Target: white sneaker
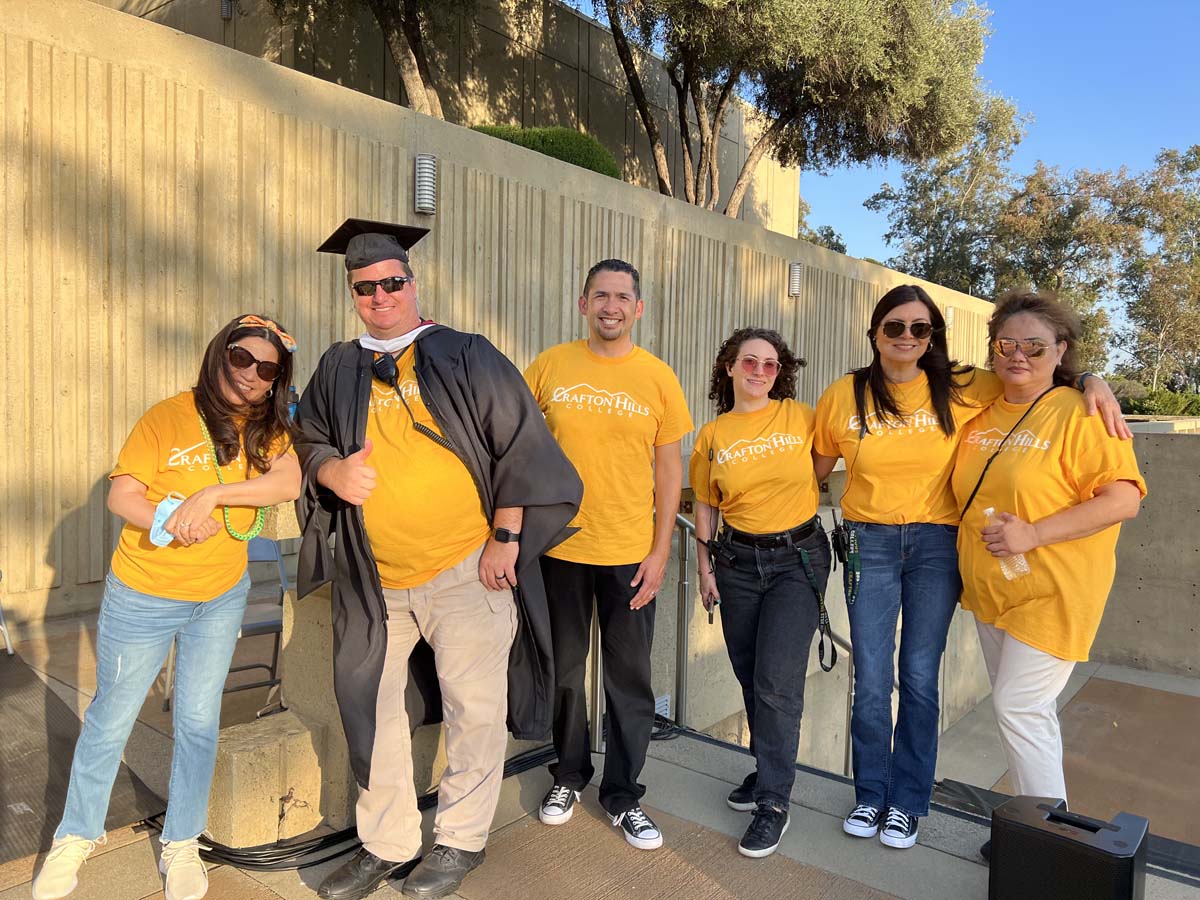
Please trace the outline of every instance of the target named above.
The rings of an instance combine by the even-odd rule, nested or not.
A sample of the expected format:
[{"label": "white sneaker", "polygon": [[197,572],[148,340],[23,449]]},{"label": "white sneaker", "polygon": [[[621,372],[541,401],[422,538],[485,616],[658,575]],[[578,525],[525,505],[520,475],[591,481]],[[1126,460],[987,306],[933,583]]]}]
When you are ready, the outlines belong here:
[{"label": "white sneaker", "polygon": [[663,843],[663,837],[655,824],[645,812],[638,805],[629,810],[616,816],[610,816],[613,825],[621,828],[628,843],[638,849],[651,850],[660,848]]},{"label": "white sneaker", "polygon": [[566,823],[572,816],[575,803],[580,800],[580,792],[574,790],[565,785],[555,783],[543,799],[539,814],[540,821],[547,825],[558,825]]},{"label": "white sneaker", "polygon": [[73,892],[78,883],[77,874],[82,865],[95,848],[106,844],[106,835],[94,841],[69,835],[61,839],[55,839],[40,872],[32,885],[32,897],[36,900],[55,900],[66,897]]},{"label": "white sneaker", "polygon": [[208,880],[205,866],[199,855],[200,849],[210,849],[200,844],[198,837],[191,840],[163,842],[159,866],[160,870],[165,877],[165,886],[164,891],[166,900],[201,900],[207,892]]}]

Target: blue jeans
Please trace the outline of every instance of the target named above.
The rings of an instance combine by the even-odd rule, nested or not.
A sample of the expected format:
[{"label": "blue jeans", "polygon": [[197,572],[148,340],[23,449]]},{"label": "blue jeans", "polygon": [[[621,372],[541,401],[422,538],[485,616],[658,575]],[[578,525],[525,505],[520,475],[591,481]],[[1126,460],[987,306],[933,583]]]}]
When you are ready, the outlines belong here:
[{"label": "blue jeans", "polygon": [[[956,548],[957,526],[920,523],[885,525],[847,521],[857,534],[862,567],[856,602],[848,606],[855,673],[851,731],[856,802],[880,808],[895,807],[915,816],[926,816],[933,785],[939,734],[939,673],[950,624],[962,590]],[[891,709],[896,623],[902,611],[899,659],[899,705],[894,733]]]},{"label": "blue jeans", "polygon": [[804,569],[799,548],[807,550],[818,587],[823,595],[830,568],[830,551],[825,532],[818,527],[815,533],[796,545],[764,549],[730,541],[727,532],[721,538],[715,560],[715,576],[720,596],[720,619],[730,661],[742,690],[757,770],[754,801],[787,809],[794,780],[807,668],[819,619],[818,599]]},{"label": "blue jeans", "polygon": [[207,602],[175,601],[137,592],[109,573],[97,628],[97,691],[86,713],[73,760],[65,809],[54,838],[72,835],[93,840],[102,836],[112,788],[124,748],[146,696],[162,668],[172,641],[178,636],[173,714],[174,742],[167,813],[162,836],[163,841],[188,840],[205,830],[210,788],[217,749],[222,692],[243,618],[250,581],[248,574],[226,592]]}]

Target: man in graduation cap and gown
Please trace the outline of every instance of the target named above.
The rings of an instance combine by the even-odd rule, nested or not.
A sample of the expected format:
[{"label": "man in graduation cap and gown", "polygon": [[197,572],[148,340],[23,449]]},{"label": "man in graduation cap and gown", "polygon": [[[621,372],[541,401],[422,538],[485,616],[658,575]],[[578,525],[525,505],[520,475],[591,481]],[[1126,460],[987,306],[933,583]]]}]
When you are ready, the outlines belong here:
[{"label": "man in graduation cap and gown", "polygon": [[[543,739],[549,731],[554,692],[549,619],[538,559],[567,536],[582,495],[582,482],[554,440],[518,369],[485,338],[422,320],[408,250],[428,230],[350,219],[318,249],[344,255],[352,299],[367,333],[327,349],[299,403],[297,448],[304,470],[303,493],[297,504],[303,536],[298,569],[299,595],[332,581],[335,691],[360,793],[355,810],[362,850],[324,881],[318,894],[329,900],[358,900],[389,877],[405,876],[405,895],[436,898],[455,892],[466,873],[481,863],[503,776],[507,729],[520,739]],[[410,739],[413,726],[444,720],[447,765],[439,785],[434,847],[420,861],[421,821],[414,787]]]}]

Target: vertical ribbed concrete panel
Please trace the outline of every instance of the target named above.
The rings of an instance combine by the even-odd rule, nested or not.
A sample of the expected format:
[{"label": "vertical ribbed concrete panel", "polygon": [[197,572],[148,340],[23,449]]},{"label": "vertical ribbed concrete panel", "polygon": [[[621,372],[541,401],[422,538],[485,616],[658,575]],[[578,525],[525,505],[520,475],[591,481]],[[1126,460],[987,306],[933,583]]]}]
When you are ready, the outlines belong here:
[{"label": "vertical ribbed concrete panel", "polygon": [[[7,612],[19,623],[96,605],[117,530],[106,508],[107,475],[131,426],[150,405],[193,384],[207,340],[234,314],[253,310],[277,316],[298,338],[297,377],[302,387],[326,346],[359,333],[340,259],[313,250],[347,215],[410,222],[433,229],[413,255],[424,314],[457,327],[482,332],[523,368],[542,348],[586,334],[576,304],[588,267],[603,257],[622,257],[641,268],[647,311],[635,335],[677,370],[698,424],[709,419],[706,395],[712,359],[721,340],[738,326],[763,325],[779,329],[809,365],[800,373],[800,398],[813,403],[827,383],[866,358],[865,326],[873,303],[890,287],[911,278],[657,195],[82,0],[41,3],[0,0],[0,144],[4,151],[0,189],[0,287],[5,389],[0,396],[0,556]],[[957,307],[950,345],[964,360],[980,358],[988,304],[929,285],[939,304]],[[431,152],[439,161],[437,216],[412,212],[413,158]],[[788,263],[804,262],[803,293],[787,297]]]}]

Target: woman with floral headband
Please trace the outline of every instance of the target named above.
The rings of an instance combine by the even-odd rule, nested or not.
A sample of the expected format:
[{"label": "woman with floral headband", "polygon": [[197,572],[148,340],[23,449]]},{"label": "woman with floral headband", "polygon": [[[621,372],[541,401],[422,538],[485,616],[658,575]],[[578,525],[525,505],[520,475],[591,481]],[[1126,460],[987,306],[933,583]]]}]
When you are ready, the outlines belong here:
[{"label": "woman with floral headband", "polygon": [[298,497],[301,479],[286,408],[295,342],[274,320],[246,314],[223,326],[207,347],[196,387],[156,404],[142,416],[127,439],[112,474],[107,508],[125,520],[107,579],[98,623],[96,693],[87,711],[73,761],[64,813],[45,863],[32,887],[35,900],[65,897],[75,889],[79,867],[104,838],[106,811],[121,755],[139,711],[174,641],[178,641],[172,766],[160,864],[168,900],[197,900],[207,892],[207,879],[197,839],[205,829],[210,785],[216,756],[222,690],[242,621],[250,581],[247,572],[247,542],[261,531],[265,508]]}]

